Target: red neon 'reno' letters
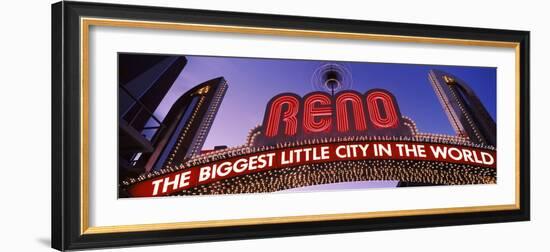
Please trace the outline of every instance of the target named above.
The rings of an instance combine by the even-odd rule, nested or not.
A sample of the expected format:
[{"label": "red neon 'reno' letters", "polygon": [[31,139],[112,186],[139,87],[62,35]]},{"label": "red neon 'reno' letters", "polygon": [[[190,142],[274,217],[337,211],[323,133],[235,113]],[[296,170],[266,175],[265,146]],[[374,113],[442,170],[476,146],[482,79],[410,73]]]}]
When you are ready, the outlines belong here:
[{"label": "red neon 'reno' letters", "polygon": [[[368,94],[367,99],[367,106],[369,111],[370,119],[373,124],[376,128],[396,128],[398,125],[398,120],[395,105],[391,96],[384,92],[379,91],[375,91]],[[379,108],[379,101],[380,101],[383,108]],[[385,113],[384,117],[382,116],[381,111],[384,111]]]},{"label": "red neon 'reno' letters", "polygon": [[303,127],[305,132],[309,132],[313,133],[324,132],[330,131],[332,122],[332,115],[331,98],[325,94],[321,94],[317,93],[309,96],[304,100]]},{"label": "red neon 'reno' letters", "polygon": [[349,120],[348,116],[347,103],[351,103],[352,107],[354,121],[355,123],[355,127],[357,131],[363,131],[367,129],[366,120],[364,114],[363,102],[360,96],[354,93],[349,92],[345,92],[338,95],[337,99],[336,97],[337,128],[339,132],[349,132]]},{"label": "red neon 'reno' letters", "polygon": [[[285,135],[290,136],[294,136],[297,132],[297,116],[299,109],[299,100],[292,96],[288,96],[284,95],[279,97],[272,101],[269,112],[266,130],[265,135],[271,137],[276,136],[278,133],[280,125],[279,126],[280,121],[284,122],[284,131]],[[286,105],[286,109],[283,113],[283,106]]]}]

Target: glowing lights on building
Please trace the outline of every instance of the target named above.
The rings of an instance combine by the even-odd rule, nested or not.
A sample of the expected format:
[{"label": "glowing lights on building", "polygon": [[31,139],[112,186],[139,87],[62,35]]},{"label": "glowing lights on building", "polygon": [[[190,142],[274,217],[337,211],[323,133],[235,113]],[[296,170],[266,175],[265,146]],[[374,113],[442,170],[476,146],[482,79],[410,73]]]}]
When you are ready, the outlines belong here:
[{"label": "glowing lights on building", "polygon": [[496,145],[496,124],[483,105],[475,93],[465,82],[450,74],[437,70],[431,70],[429,73],[429,80],[449,120],[457,135],[463,137],[467,138],[471,141],[478,143],[483,143],[491,145]]}]

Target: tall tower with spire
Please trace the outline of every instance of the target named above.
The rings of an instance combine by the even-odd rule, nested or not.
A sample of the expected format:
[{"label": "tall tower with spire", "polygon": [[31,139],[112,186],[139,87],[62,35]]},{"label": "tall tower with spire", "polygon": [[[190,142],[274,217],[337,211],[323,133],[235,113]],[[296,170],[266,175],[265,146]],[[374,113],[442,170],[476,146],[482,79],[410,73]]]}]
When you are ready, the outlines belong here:
[{"label": "tall tower with spire", "polygon": [[436,94],[453,128],[458,136],[467,137],[471,142],[489,145],[496,146],[496,125],[494,120],[490,115],[473,90],[462,80],[448,73],[438,70],[430,70],[429,75],[429,79]]}]

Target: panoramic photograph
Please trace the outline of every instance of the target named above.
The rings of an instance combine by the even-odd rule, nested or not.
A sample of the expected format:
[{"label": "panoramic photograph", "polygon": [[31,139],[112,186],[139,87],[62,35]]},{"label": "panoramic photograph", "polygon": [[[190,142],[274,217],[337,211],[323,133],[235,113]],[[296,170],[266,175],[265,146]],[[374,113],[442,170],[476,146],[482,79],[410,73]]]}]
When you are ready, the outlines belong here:
[{"label": "panoramic photograph", "polygon": [[496,68],[488,67],[402,64],[373,62],[354,62],[182,55],[122,53],[118,53],[118,154],[119,198],[251,193],[290,192],[478,184],[496,184]]}]

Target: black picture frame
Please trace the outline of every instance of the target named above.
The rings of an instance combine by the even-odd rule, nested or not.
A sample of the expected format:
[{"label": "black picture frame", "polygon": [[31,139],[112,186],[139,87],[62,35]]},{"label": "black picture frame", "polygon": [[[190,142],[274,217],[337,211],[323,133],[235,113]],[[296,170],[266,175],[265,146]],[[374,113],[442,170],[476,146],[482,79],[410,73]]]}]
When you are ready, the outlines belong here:
[{"label": "black picture frame", "polygon": [[[258,238],[396,229],[488,223],[519,221],[527,221],[530,217],[530,151],[529,38],[529,31],[521,31],[383,22],[244,13],[157,7],[73,2],[66,1],[52,4],[52,189],[52,217],[52,247],[59,250],[65,250],[150,244]],[[518,208],[510,210],[480,211],[357,219],[279,223],[275,224],[245,225],[219,227],[123,232],[115,232],[87,234],[83,232],[82,213],[82,174],[79,168],[82,162],[81,141],[81,88],[80,83],[81,17],[93,17],[164,22],[198,23],[205,24],[338,32],[471,40],[511,42],[518,43],[519,59],[519,147],[519,197]]]}]

